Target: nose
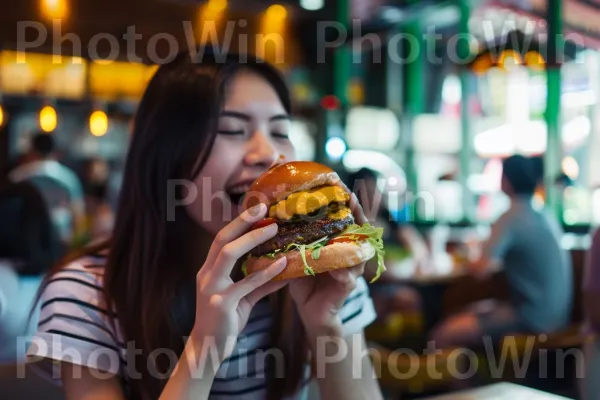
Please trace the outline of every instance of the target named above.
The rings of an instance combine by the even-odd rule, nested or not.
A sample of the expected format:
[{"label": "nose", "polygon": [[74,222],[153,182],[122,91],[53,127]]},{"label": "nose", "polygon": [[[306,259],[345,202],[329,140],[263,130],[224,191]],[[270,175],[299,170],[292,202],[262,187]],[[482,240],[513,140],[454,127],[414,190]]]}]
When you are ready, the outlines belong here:
[{"label": "nose", "polygon": [[265,168],[271,167],[280,157],[280,153],[270,138],[262,132],[258,131],[253,134],[252,138],[249,142],[249,147],[245,159],[245,163],[250,166],[257,166]]}]

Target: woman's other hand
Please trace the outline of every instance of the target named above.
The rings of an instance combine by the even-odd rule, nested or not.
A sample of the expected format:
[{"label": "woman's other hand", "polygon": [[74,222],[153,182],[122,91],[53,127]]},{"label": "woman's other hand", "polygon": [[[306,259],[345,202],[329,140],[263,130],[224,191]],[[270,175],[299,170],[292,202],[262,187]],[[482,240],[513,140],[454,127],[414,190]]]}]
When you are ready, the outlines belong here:
[{"label": "woman's other hand", "polygon": [[247,323],[252,308],[261,299],[284,286],[286,282],[274,282],[270,280],[281,272],[286,266],[285,256],[274,262],[267,268],[252,274],[237,282],[233,282],[230,276],[234,267],[240,259],[255,247],[277,235],[277,225],[274,224],[248,232],[252,224],[263,218],[267,210],[263,203],[244,212],[219,232],[210,249],[205,262],[197,275],[197,293],[196,316],[192,337],[196,343],[216,345],[221,362],[228,357],[234,349],[238,336]]},{"label": "woman's other hand", "polygon": [[[296,305],[301,319],[308,335],[310,341],[314,341],[319,335],[336,336],[342,335],[342,321],[338,314],[346,299],[356,286],[356,279],[364,273],[365,262],[353,267],[335,270],[312,277],[305,277],[292,280],[289,284],[290,294]],[[351,194],[350,204],[356,223],[361,225],[368,222],[355,194]],[[347,187],[340,180],[340,185],[349,191]]]}]

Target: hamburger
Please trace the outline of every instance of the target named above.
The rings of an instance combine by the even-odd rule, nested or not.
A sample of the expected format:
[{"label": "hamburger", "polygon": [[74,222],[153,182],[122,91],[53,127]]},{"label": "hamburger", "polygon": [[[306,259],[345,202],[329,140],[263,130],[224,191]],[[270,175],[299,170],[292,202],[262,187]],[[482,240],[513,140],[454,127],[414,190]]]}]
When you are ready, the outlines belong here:
[{"label": "hamburger", "polygon": [[343,268],[348,268],[377,257],[377,271],[374,282],[385,269],[383,262],[384,251],[382,237],[383,229],[374,227],[369,224],[359,225],[355,223],[350,204],[351,195],[333,170],[322,164],[306,161],[298,161],[275,165],[256,180],[251,186],[244,198],[243,208],[247,209],[263,202],[268,206],[268,216],[253,225],[252,230],[277,223],[279,234],[250,251],[242,266],[242,270],[246,275],[265,268],[278,258],[285,256],[287,260],[287,267],[274,280],[281,280],[308,276]]}]

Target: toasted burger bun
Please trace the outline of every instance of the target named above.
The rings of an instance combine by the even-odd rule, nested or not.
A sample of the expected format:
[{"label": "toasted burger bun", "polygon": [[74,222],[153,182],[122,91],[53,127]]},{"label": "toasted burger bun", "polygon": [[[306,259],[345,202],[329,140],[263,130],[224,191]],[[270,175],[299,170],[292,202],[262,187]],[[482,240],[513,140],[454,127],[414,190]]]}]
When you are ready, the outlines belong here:
[{"label": "toasted burger bun", "polygon": [[[310,251],[306,251],[306,258],[308,263],[316,274],[343,268],[348,268],[369,260],[375,255],[375,248],[367,241],[347,243],[336,243],[322,247],[318,260],[313,260],[311,256]],[[287,264],[284,270],[272,280],[283,280],[297,278],[306,276],[304,272],[304,266],[299,249],[282,254],[276,254],[275,259],[267,257],[249,257],[246,268],[248,274],[264,269],[278,259],[284,256],[287,257]]]},{"label": "toasted burger bun", "polygon": [[340,178],[333,170],[326,166],[315,162],[307,161],[297,161],[278,165],[272,168],[259,177],[252,185],[245,196],[243,204],[244,209],[250,208],[260,203],[270,205],[286,198],[292,193],[309,190],[320,186],[336,184],[340,182]]}]

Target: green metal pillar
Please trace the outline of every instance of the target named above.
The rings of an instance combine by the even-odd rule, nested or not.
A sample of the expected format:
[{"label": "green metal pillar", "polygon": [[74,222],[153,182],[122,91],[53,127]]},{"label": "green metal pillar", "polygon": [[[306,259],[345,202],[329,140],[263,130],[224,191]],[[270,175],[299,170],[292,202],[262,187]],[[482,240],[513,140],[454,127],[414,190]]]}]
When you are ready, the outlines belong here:
[{"label": "green metal pillar", "polygon": [[[340,101],[344,109],[348,103],[348,86],[351,76],[352,58],[351,60],[350,44],[347,43],[336,48],[334,54],[334,64],[333,69],[334,73],[333,77],[334,81],[334,94]],[[346,31],[350,37],[349,26],[350,15],[349,12],[349,0],[338,0],[337,5],[337,12],[336,19],[346,30]]]},{"label": "green metal pillar", "polygon": [[562,211],[560,205],[562,201],[555,187],[554,181],[560,170],[562,149],[561,144],[561,66],[564,56],[563,45],[562,0],[549,0],[547,10],[548,41],[547,78],[547,104],[545,114],[545,118],[547,126],[547,147],[544,159],[544,169],[545,173],[544,180],[546,191],[546,203],[548,210],[562,221]]},{"label": "green metal pillar", "polygon": [[[337,132],[344,131],[345,119],[345,115],[348,105],[348,87],[351,76],[352,61],[350,48],[350,44],[346,42],[334,49],[332,69],[333,75],[333,95],[340,101],[340,109],[334,110],[325,110],[323,114],[322,123],[324,128],[322,132],[319,132],[319,137],[316,141],[316,158],[318,162],[327,163],[327,156],[325,150],[325,146],[328,139],[333,131]],[[337,0],[336,21],[345,29],[348,36],[350,35],[349,28],[350,15],[349,12],[349,0]]]},{"label": "green metal pillar", "polygon": [[468,25],[471,11],[467,0],[459,0],[458,5],[460,16],[459,27],[460,39],[457,50],[459,58],[463,64],[460,67],[461,105],[460,121],[461,127],[461,138],[462,146],[460,152],[460,169],[459,180],[461,188],[462,198],[463,220],[466,222],[473,222],[475,218],[475,208],[471,191],[468,186],[468,179],[471,173],[471,167],[473,155],[473,142],[471,132],[471,128],[469,110],[469,104],[471,92],[469,82],[471,73],[467,67],[466,64],[470,57],[469,33],[469,29]]},{"label": "green metal pillar", "polygon": [[421,220],[418,208],[413,199],[418,198],[418,175],[414,144],[414,118],[425,111],[425,99],[424,95],[426,88],[424,81],[426,52],[424,51],[422,26],[419,20],[415,20],[406,25],[405,30],[408,36],[415,39],[410,41],[404,58],[407,60],[406,69],[406,85],[405,89],[406,97],[406,108],[407,122],[403,133],[405,150],[405,164],[404,166],[407,178],[407,187],[410,212],[410,216],[416,221]]}]

